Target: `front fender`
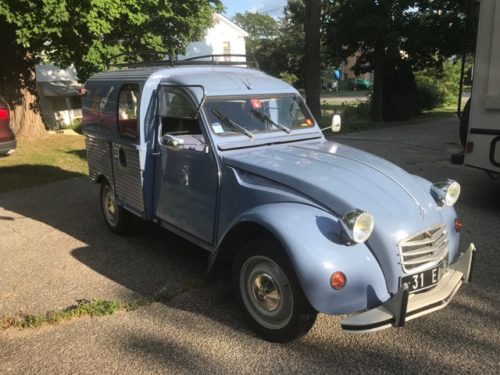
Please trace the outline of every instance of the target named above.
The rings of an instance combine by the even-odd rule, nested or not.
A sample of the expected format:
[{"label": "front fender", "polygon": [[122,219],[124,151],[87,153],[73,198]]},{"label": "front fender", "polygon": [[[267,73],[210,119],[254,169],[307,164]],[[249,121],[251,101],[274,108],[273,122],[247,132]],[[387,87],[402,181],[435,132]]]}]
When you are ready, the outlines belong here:
[{"label": "front fender", "polygon": [[[340,239],[340,224],[338,218],[327,212],[315,207],[304,204],[294,203],[274,203],[256,207],[244,213],[233,222],[231,228],[245,221],[260,225],[272,233],[281,244],[291,261],[306,296],[311,304],[317,311],[329,314],[342,314],[355,312],[380,305],[384,301],[390,298],[383,273],[376,259],[366,245],[362,244],[347,247]],[[337,271],[342,271],[346,276],[347,284],[342,290],[334,290],[330,285],[330,276]]]}]

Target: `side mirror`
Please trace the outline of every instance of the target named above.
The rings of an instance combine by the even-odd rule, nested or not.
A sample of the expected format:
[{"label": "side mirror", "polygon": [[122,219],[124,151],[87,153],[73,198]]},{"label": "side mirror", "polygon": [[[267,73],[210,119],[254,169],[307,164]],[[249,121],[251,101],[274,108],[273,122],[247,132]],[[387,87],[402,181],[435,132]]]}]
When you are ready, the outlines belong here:
[{"label": "side mirror", "polygon": [[176,148],[184,145],[184,139],[176,137],[176,136],[170,134],[166,134],[162,136],[162,143],[166,145],[167,146],[171,146]]},{"label": "side mirror", "polygon": [[332,118],[331,127],[331,131],[334,132],[339,132],[341,129],[341,116],[337,114],[334,114]]}]

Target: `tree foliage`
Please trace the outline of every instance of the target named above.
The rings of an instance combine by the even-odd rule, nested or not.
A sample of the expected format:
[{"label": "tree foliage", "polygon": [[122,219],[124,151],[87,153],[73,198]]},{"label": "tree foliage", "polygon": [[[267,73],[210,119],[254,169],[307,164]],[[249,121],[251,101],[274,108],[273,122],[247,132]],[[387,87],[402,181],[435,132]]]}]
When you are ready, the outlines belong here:
[{"label": "tree foliage", "polygon": [[246,40],[246,48],[247,54],[256,60],[262,68],[272,74],[280,71],[278,67],[282,62],[281,57],[276,45],[280,38],[280,30],[278,22],[272,16],[258,13],[246,12],[244,13],[238,13],[233,17],[233,21],[239,26],[249,33],[249,37]]},{"label": "tree foliage", "polygon": [[[176,1],[172,0],[3,0],[0,3],[0,30],[5,49],[2,55],[9,56],[0,63],[0,90],[12,104],[17,105],[26,99],[27,92],[34,93],[34,65],[44,59],[63,67],[74,64],[80,80],[85,81],[92,73],[105,69],[108,58],[122,52],[149,49],[162,50],[172,54],[182,53],[190,41],[200,39],[208,26],[212,25],[214,7],[220,11],[220,0],[193,0]],[[32,102],[27,110],[33,110],[36,106],[36,102]]]},{"label": "tree foliage", "polygon": [[277,21],[272,17],[266,14],[257,13],[249,12],[243,13],[238,13],[234,16],[233,21],[249,33],[249,41],[264,39],[273,39],[277,37],[279,33],[279,26]]},{"label": "tree foliage", "polygon": [[299,86],[304,86],[304,77],[302,64],[304,55],[305,42],[303,21],[304,11],[304,7],[301,0],[290,0],[285,8],[283,16],[279,21],[268,15],[247,12],[242,14],[237,14],[232,20],[250,34],[247,40],[247,53],[255,58],[258,63],[260,68],[274,76],[294,76],[299,79],[293,80]]},{"label": "tree foliage", "polygon": [[[323,19],[324,40],[331,60],[344,59],[358,51],[362,52],[362,57],[358,62],[358,68],[371,69],[375,70],[372,116],[375,120],[381,120],[384,106],[384,95],[391,95],[390,91],[384,90],[384,74],[391,74],[391,69],[402,65],[408,65],[412,71],[431,66],[439,66],[448,57],[461,52],[464,46],[469,49],[475,39],[475,22],[477,9],[472,6],[469,19],[465,16],[467,12],[468,0],[325,0]],[[390,102],[393,98],[386,98]]]}]

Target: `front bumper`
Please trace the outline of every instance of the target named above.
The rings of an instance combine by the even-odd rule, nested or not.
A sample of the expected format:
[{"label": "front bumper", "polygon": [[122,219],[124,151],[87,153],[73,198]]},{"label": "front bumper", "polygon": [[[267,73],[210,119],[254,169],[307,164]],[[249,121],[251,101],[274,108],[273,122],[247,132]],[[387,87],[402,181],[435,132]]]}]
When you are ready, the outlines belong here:
[{"label": "front bumper", "polygon": [[474,258],[476,250],[474,244],[470,244],[466,252],[461,255],[454,263],[449,265],[448,271],[442,278],[435,287],[428,291],[415,294],[409,294],[407,284],[403,284],[398,293],[380,306],[369,310],[354,316],[349,317],[341,321],[342,329],[347,332],[354,333],[364,333],[371,332],[391,327],[400,327],[404,326],[405,322],[446,307],[452,299],[462,284],[470,281]]}]

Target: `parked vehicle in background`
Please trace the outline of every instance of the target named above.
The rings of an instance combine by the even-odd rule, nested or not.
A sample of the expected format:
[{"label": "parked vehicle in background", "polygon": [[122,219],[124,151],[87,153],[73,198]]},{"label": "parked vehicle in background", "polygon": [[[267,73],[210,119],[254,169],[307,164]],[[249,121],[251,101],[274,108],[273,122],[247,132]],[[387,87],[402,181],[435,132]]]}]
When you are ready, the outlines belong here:
[{"label": "parked vehicle in background", "polygon": [[473,81],[471,97],[467,103],[460,119],[460,138],[465,148],[464,165],[485,170],[492,177],[500,177],[500,47],[500,2],[493,0],[481,0],[480,8]]},{"label": "parked vehicle in background", "polygon": [[371,89],[373,85],[371,81],[364,79],[355,78],[354,81],[353,86],[354,84],[355,89],[360,90],[369,90]]},{"label": "parked vehicle in background", "polygon": [[0,95],[0,155],[10,155],[16,148],[16,141],[14,133],[12,131],[11,125],[10,108],[6,100]]},{"label": "parked vehicle in background", "polygon": [[[210,251],[208,274],[231,274],[239,302],[251,328],[267,340],[285,342],[307,333],[314,323],[318,312],[335,315],[357,313],[344,319],[340,325],[346,332],[369,332],[390,327],[401,327],[410,320],[445,307],[464,283],[468,282],[475,248],[472,244],[466,249],[459,249],[459,235],[462,225],[453,207],[460,194],[460,184],[451,180],[433,183],[411,174],[380,158],[326,139],[299,93],[291,85],[257,70],[232,66],[193,66],[195,61],[181,61],[181,66],[126,69],[96,74],[87,81],[83,101],[83,129],[86,139],[90,178],[101,185],[101,208],[108,227],[116,233],[126,233],[131,214],[154,222]],[[339,115],[334,115],[331,131],[340,131]]]}]

